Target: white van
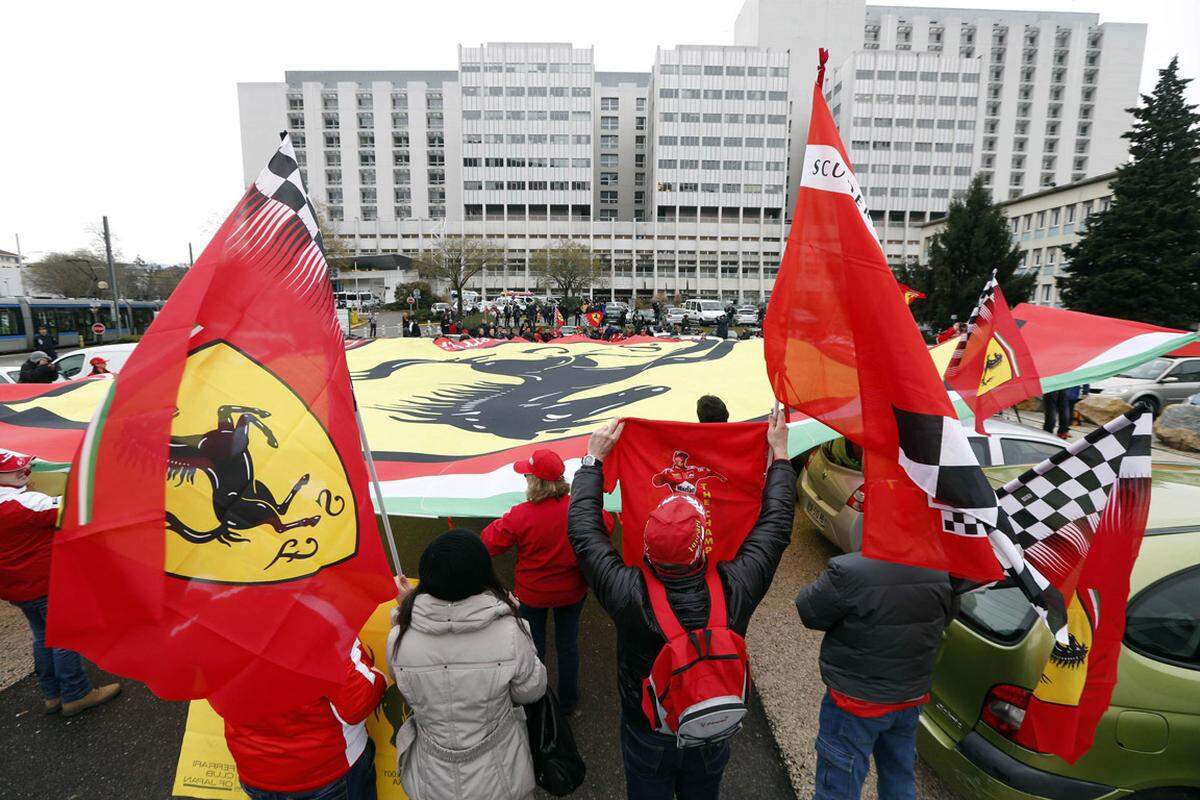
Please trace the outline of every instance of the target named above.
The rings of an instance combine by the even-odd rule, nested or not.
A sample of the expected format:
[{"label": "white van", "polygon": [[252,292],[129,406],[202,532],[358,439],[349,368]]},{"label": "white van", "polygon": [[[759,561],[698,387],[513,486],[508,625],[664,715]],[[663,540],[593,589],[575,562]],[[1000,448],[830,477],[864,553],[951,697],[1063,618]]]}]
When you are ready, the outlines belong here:
[{"label": "white van", "polygon": [[725,313],[723,304],[717,300],[690,299],[685,302],[683,308],[690,321],[697,321],[705,323],[714,323]]}]

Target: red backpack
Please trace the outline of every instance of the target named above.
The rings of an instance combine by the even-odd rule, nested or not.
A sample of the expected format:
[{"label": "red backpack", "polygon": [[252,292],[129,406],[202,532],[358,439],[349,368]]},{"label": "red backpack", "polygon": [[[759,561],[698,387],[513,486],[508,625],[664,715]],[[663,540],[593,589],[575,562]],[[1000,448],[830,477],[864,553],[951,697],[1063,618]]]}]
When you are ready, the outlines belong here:
[{"label": "red backpack", "polygon": [[654,616],[667,641],[654,661],[650,674],[643,682],[643,711],[653,731],[675,736],[679,747],[699,746],[731,736],[739,730],[746,714],[751,682],[750,666],[743,637],[728,628],[725,595],[715,565],[708,569],[705,578],[710,600],[710,615],[706,627],[687,632],[683,630],[668,602],[665,586],[644,564],[642,568]]}]

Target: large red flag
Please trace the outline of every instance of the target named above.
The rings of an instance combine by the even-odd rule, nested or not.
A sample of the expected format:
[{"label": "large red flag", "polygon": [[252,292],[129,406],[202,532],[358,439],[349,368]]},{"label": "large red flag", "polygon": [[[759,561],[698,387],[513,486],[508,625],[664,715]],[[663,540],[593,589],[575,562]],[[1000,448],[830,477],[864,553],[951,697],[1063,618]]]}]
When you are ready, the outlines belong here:
[{"label": "large red flag", "polygon": [[334,312],[330,280],[312,207],[305,194],[290,139],[286,138],[170,298],[133,354],[85,434],[67,488],[63,521],[54,545],[48,642],[80,651],[110,671],[144,681],[156,694],[169,699],[209,698],[223,715],[252,717],[292,707],[326,694],[342,680],[345,655],[368,615],[394,591],[370,501],[341,333]]},{"label": "large red flag", "polygon": [[788,241],[765,321],[765,348],[768,376],[778,400],[823,422],[863,447],[866,454],[866,489],[863,553],[871,557],[941,569],[980,580],[999,579],[1003,574],[987,535],[997,521],[997,500],[977,462],[873,230],[867,206],[821,91],[826,53],[822,50],[799,192]]},{"label": "large red flag", "polygon": [[713,424],[655,421],[632,418],[624,420],[622,435],[604,465],[605,490],[611,492],[619,482],[621,492],[623,556],[627,564],[640,565],[643,555],[643,531],[648,514],[672,493],[691,494],[705,508],[708,533],[705,548],[712,563],[732,559],[759,515],[767,461],[766,424],[754,422]]},{"label": "large red flag", "polygon": [[1000,411],[1042,392],[1040,377],[1033,359],[993,272],[985,287],[952,356],[945,375],[947,384],[959,394],[974,414],[976,431],[984,435],[984,421]]}]

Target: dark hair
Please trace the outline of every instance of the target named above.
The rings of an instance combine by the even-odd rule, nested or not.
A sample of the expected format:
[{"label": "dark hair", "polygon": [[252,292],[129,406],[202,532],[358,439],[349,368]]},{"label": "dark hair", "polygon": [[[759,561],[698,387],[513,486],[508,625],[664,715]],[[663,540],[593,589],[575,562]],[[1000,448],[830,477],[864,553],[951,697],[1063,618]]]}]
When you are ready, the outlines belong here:
[{"label": "dark hair", "polygon": [[[405,634],[411,626],[413,609],[417,596],[421,594],[428,594],[423,583],[418,582],[417,586],[401,601],[398,608],[396,624],[399,629],[392,651],[391,658],[393,662],[397,661],[401,642]],[[502,602],[510,609],[514,618],[519,618],[518,607],[513,601],[508,590],[501,581],[493,566],[485,583],[485,590]],[[520,625],[521,630],[530,636],[528,629],[524,625]]]},{"label": "dark hair", "polygon": [[719,397],[712,395],[704,395],[698,399],[696,409],[698,420],[703,423],[717,422],[722,423],[729,421],[729,413],[727,407]]}]

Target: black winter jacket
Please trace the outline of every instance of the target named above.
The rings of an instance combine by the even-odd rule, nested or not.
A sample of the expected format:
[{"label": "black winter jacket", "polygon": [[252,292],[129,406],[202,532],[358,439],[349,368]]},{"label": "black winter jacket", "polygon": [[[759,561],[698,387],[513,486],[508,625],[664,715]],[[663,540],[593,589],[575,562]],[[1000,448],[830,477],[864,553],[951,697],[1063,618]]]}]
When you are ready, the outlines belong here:
[{"label": "black winter jacket", "polygon": [[52,364],[39,364],[27,359],[21,366],[18,379],[18,383],[52,383],[56,381],[58,376],[58,368]]},{"label": "black winter jacket", "polygon": [[820,651],[820,670],[824,684],[851,697],[877,703],[897,703],[919,698],[930,690],[934,663],[941,641],[941,636],[958,609],[948,573],[866,558],[858,552],[832,558],[819,578],[801,591],[795,602],[804,626],[825,632]]},{"label": "black winter jacket", "polygon": [[[572,487],[568,519],[568,535],[587,583],[606,612],[613,618],[617,633],[618,687],[625,721],[639,730],[650,730],[641,708],[642,685],[666,640],[654,619],[641,569],[625,565],[613,546],[602,520],[603,477],[601,468],[584,466],[577,471]],[[795,500],[796,473],[788,460],[778,460],[770,466],[765,481],[760,516],[733,559],[717,565],[727,599],[728,627],[744,637],[752,614],[768,590],[784,550],[790,542]],[[687,578],[664,578],[669,603],[683,627],[688,630],[705,626],[709,613],[709,600],[703,574]]]}]

